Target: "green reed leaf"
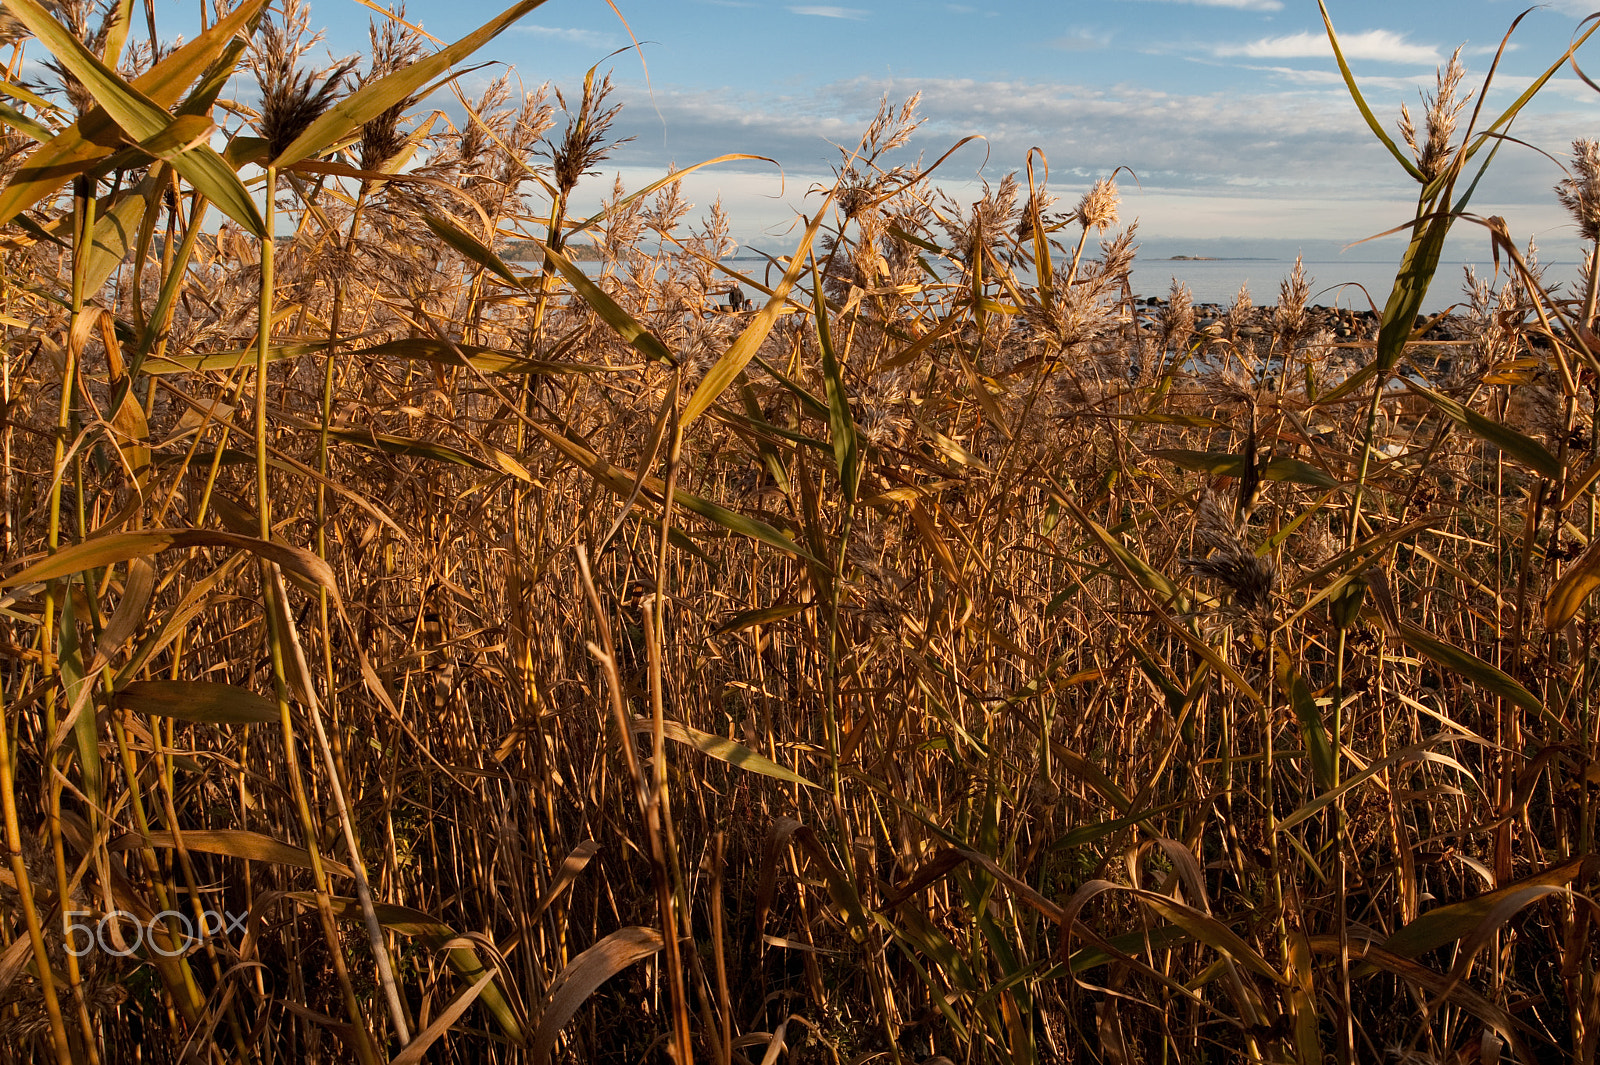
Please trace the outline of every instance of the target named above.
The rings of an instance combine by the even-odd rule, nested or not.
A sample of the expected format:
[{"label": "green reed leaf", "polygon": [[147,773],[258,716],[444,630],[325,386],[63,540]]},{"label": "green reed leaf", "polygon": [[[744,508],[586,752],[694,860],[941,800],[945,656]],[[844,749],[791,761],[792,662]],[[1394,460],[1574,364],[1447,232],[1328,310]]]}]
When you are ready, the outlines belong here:
[{"label": "green reed leaf", "polygon": [[[262,236],[266,230],[256,205],[228,164],[205,142],[192,143],[197,116],[172,117],[163,107],[117,75],[34,0],[6,0],[13,12],[85,87],[121,130],[138,144],[154,143],[170,152],[168,160],[199,191],[253,235]],[[178,151],[179,143],[190,144]]]},{"label": "green reed leaf", "polygon": [[126,260],[135,243],[135,237],[152,201],[160,194],[155,175],[149,175],[134,189],[126,190],[114,204],[97,210],[93,235],[84,275],[84,292],[97,292],[114,271]]},{"label": "green reed leaf", "polygon": [[1554,480],[1561,480],[1562,468],[1556,457],[1537,441],[1503,424],[1476,412],[1456,401],[1414,382],[1407,381],[1408,390],[1424,397],[1434,406],[1453,421],[1545,477]]},{"label": "green reed leaf", "polygon": [[[796,773],[741,744],[721,736],[701,731],[674,721],[664,721],[663,734],[666,738],[692,747],[704,754],[738,768],[785,782],[815,789],[817,785]],[[653,731],[654,724],[650,719],[634,718],[634,731],[648,733]]]},{"label": "green reed leaf", "polygon": [[820,270],[812,256],[813,304],[829,413],[830,434],[835,463],[845,498],[849,502],[855,502],[861,472],[858,441],[842,371],[835,355]]},{"label": "green reed leaf", "polygon": [[442,365],[456,366],[469,365],[485,372],[509,374],[540,374],[547,375],[607,373],[611,368],[603,365],[527,358],[517,353],[500,349],[463,344],[423,337],[396,340],[349,352],[346,357],[393,358],[412,359]]},{"label": "green reed leaf", "polygon": [[1059,839],[1052,842],[1047,849],[1052,852],[1080,847],[1159,815],[1187,805],[1187,801],[1178,801],[1109,820],[1079,826],[1069,831]]},{"label": "green reed leaf", "polygon": [[[143,366],[146,373],[160,375],[217,371],[232,371],[252,363],[256,355],[255,348],[180,355],[165,355],[147,360]],[[274,363],[326,351],[327,341],[276,344],[268,350],[268,363]]]},{"label": "green reed leaf", "polygon": [[522,287],[525,279],[518,276],[494,251],[471,234],[462,229],[449,220],[432,213],[423,213],[423,220],[430,230],[444,242],[470,260],[486,268],[513,286]]},{"label": "green reed leaf", "polygon": [[[1544,87],[1569,61],[1576,52],[1600,27],[1600,22],[1596,22],[1573,40],[1564,53],[1528,84],[1524,91],[1484,130],[1464,152],[1464,159],[1469,159],[1486,143],[1494,143],[1497,147],[1502,142],[1495,136],[1508,126]],[[1513,22],[1507,38],[1528,12],[1524,11]],[[1498,67],[1499,57],[1497,53],[1494,66]],[[1506,47],[1502,42],[1501,51]]]},{"label": "green reed leaf", "polygon": [[392,454],[428,459],[481,470],[498,471],[498,467],[460,450],[441,443],[366,430],[330,427],[326,432],[331,439]]},{"label": "green reed leaf", "polygon": [[[394,904],[374,902],[373,909],[380,924],[396,934],[418,939],[432,951],[443,951],[447,963],[456,974],[473,986],[490,973],[472,946],[452,945],[467,942],[448,925],[420,910]],[[520,1044],[525,1036],[518,1017],[519,1011],[509,1002],[497,979],[481,991],[479,1000],[489,1012],[508,1039]],[[365,920],[360,902],[354,898],[332,895],[329,900],[336,917],[358,921]],[[291,892],[287,895],[300,906],[314,910],[320,903],[312,892]]]},{"label": "green reed leaf", "polygon": [[1228,428],[1228,423],[1216,418],[1202,415],[1166,412],[1145,412],[1143,413],[1113,415],[1116,419],[1145,424],[1163,424],[1197,428]]},{"label": "green reed leaf", "polygon": [[1600,539],[1596,539],[1575,564],[1562,575],[1548,595],[1545,608],[1545,623],[1547,630],[1556,630],[1567,624],[1577,613],[1587,599],[1600,585]]},{"label": "green reed leaf", "polygon": [[540,1011],[529,1060],[537,1062],[550,1061],[561,1030],[603,983],[634,964],[657,953],[663,946],[663,936],[655,929],[632,926],[614,931],[585,950],[564,967],[552,982]]},{"label": "green reed leaf", "polygon": [[1114,536],[1096,522],[1087,522],[1089,530],[1107,552],[1111,554],[1129,570],[1138,582],[1165,604],[1174,604],[1180,602],[1181,594],[1175,584],[1167,577],[1125,546],[1118,537]]},{"label": "green reed leaf", "polygon": [[[1241,476],[1244,471],[1244,459],[1241,455],[1218,452],[1205,452],[1180,449],[1159,449],[1149,452],[1154,456],[1174,463],[1185,469],[1219,475]],[[1259,472],[1261,478],[1268,481],[1296,483],[1324,489],[1336,488],[1341,483],[1325,471],[1298,460],[1286,457],[1277,457],[1262,466]]]},{"label": "green reed leaf", "polygon": [[787,301],[787,295],[801,274],[814,238],[832,201],[833,194],[830,190],[828,199],[810,222],[780,282],[767,302],[702,379],[680,413],[680,425],[686,426],[706,411],[734,381],[754,357],[771,330]]},{"label": "green reed leaf", "polygon": [[55,135],[52,130],[8,105],[0,104],[0,121],[32,138],[41,144],[49,142]]},{"label": "green reed leaf", "polygon": [[1440,906],[1420,915],[1391,934],[1383,943],[1384,949],[1401,957],[1414,958],[1467,936],[1503,901],[1535,887],[1565,887],[1582,874],[1583,858],[1577,858],[1498,889],[1461,902]]},{"label": "green reed leaf", "polygon": [[563,254],[536,240],[546,256],[591,308],[616,332],[633,347],[647,357],[675,366],[679,362],[666,346],[608,294],[587,276],[582,269]]},{"label": "green reed leaf", "polygon": [[[590,475],[624,499],[629,498],[637,483],[659,500],[665,493],[665,486],[658,478],[647,476],[638,479],[629,471],[612,464],[566,434],[533,422],[532,428]],[[675,504],[710,520],[734,533],[761,542],[820,566],[821,562],[789,537],[765,523],[728,509],[682,489],[677,489],[673,497]]]},{"label": "green reed leaf", "polygon": [[1345,398],[1367,384],[1378,372],[1377,362],[1372,362],[1348,377],[1332,389],[1316,398],[1314,406],[1324,406]]},{"label": "green reed leaf", "polygon": [[1396,634],[1402,642],[1449,672],[1466,679],[1487,691],[1519,706],[1542,719],[1561,735],[1571,731],[1539,699],[1513,678],[1496,667],[1466,650],[1439,639],[1414,624],[1400,622]]},{"label": "green reed leaf", "polygon": [[[94,170],[100,162],[123,148],[125,139],[104,107],[96,107],[31,154],[0,194],[0,225],[58,191],[72,177]],[[212,66],[241,32],[258,18],[267,0],[244,0],[239,7],[191,42],[180,47],[130,84],[132,88],[163,109],[177,104],[184,90]]]},{"label": "green reed leaf", "polygon": [[134,0],[116,0],[116,5],[113,11],[109,14],[105,42],[101,58],[109,66],[114,67],[120,60],[131,26],[132,12]]},{"label": "green reed leaf", "polygon": [[1408,173],[1419,182],[1423,181],[1423,176],[1414,163],[1399,147],[1388,134],[1367,103],[1359,89],[1341,48],[1324,0],[1318,0],[1318,5],[1333,52],[1343,80],[1353,100],[1373,133]]},{"label": "green reed leaf", "polygon": [[276,701],[231,684],[196,681],[134,681],[118,690],[112,698],[114,706],[127,711],[207,724],[271,723],[280,720]]},{"label": "green reed leaf", "polygon": [[809,416],[825,421],[829,419],[830,413],[827,405],[802,386],[783,373],[758,354],[752,360],[796,398]]},{"label": "green reed leaf", "polygon": [[[311,869],[311,858],[306,850],[255,831],[240,829],[183,829],[181,833],[181,843],[185,850],[304,869]],[[144,839],[137,833],[129,833],[112,841],[109,846],[112,851],[130,850],[148,845],[157,849],[177,849],[180,840],[170,831],[153,831]],[[327,872],[335,876],[354,877],[349,866],[324,855],[320,860]]]},{"label": "green reed leaf", "polygon": [[65,114],[63,109],[24,87],[9,81],[0,80],[0,95],[4,95],[30,105],[41,111],[58,117]]},{"label": "green reed leaf", "polygon": [[713,630],[713,634],[720,635],[742,631],[760,625],[769,625],[796,615],[810,609],[810,604],[796,603],[788,603],[738,612],[721,623]]},{"label": "green reed leaf", "polygon": [[1337,785],[1337,763],[1334,749],[1317,703],[1304,679],[1290,664],[1290,656],[1280,649],[1276,654],[1277,678],[1280,689],[1288,699],[1300,724],[1307,754],[1318,784],[1323,790]]},{"label": "green reed leaf", "polygon": [[1457,762],[1445,756],[1431,753],[1429,748],[1452,742],[1462,742],[1467,738],[1457,734],[1441,732],[1417,743],[1395,750],[1371,763],[1366,769],[1342,781],[1337,787],[1329,789],[1275,824],[1278,831],[1287,831],[1309,819],[1333,803],[1336,799],[1378,776],[1389,768],[1415,760],[1442,763],[1466,775],[1465,769]]},{"label": "green reed leaf", "polygon": [[1445,239],[1455,216],[1450,211],[1428,212],[1424,204],[1419,206],[1419,215],[1413,236],[1405,252],[1384,310],[1378,338],[1375,362],[1380,373],[1393,370],[1410,340],[1432,279],[1437,270]]},{"label": "green reed leaf", "polygon": [[153,555],[169,549],[196,547],[222,547],[248,551],[304,578],[328,591],[331,600],[342,609],[334,573],[326,562],[311,552],[287,545],[229,532],[198,529],[152,529],[136,532],[112,532],[66,547],[0,581],[0,588],[36,583]]}]

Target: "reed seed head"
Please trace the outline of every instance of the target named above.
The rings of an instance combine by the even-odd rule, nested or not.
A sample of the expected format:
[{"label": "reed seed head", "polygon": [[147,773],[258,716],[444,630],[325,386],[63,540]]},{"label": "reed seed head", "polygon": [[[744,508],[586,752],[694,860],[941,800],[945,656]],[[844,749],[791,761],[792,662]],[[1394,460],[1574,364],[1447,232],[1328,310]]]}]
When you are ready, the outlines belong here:
[{"label": "reed seed head", "polygon": [[1279,338],[1281,350],[1286,352],[1293,349],[1308,331],[1309,324],[1306,312],[1306,307],[1310,292],[1310,283],[1306,276],[1302,259],[1298,255],[1291,275],[1280,284],[1280,299],[1273,312],[1273,323]]},{"label": "reed seed head", "polygon": [[1399,128],[1403,138],[1416,157],[1416,163],[1424,182],[1430,182],[1443,172],[1452,154],[1451,138],[1456,128],[1460,114],[1472,97],[1470,92],[1456,99],[1465,70],[1460,61],[1461,50],[1458,46],[1445,67],[1436,72],[1436,90],[1423,96],[1426,138],[1419,147],[1415,125],[1408,109],[1402,104]]},{"label": "reed seed head", "polygon": [[1113,178],[1101,178],[1082,196],[1074,216],[1086,231],[1091,227],[1103,232],[1106,228],[1116,225],[1119,220],[1118,210],[1120,198]]},{"label": "reed seed head", "polygon": [[607,143],[608,133],[621,109],[621,104],[606,105],[613,88],[609,72],[596,84],[592,77],[587,78],[576,110],[569,108],[561,92],[557,89],[556,96],[559,107],[568,113],[568,122],[560,144],[551,147],[554,183],[563,196],[570,193],[584,175],[589,173],[616,148],[633,138],[625,138]]},{"label": "reed seed head", "polygon": [[1572,216],[1584,240],[1594,243],[1600,241],[1600,143],[1585,138],[1573,141],[1573,163],[1571,173],[1554,188],[1560,203]]},{"label": "reed seed head", "polygon": [[1182,563],[1192,575],[1218,581],[1231,592],[1235,606],[1250,617],[1259,619],[1270,612],[1272,595],[1277,579],[1277,567],[1271,555],[1257,557],[1244,538],[1246,518],[1218,491],[1207,489],[1202,495],[1197,508],[1194,537],[1197,542],[1211,549],[1207,556],[1186,558]]},{"label": "reed seed head", "polygon": [[[421,58],[425,50],[423,38],[405,22],[405,9],[403,4],[391,12],[394,17],[368,23],[371,61],[360,81],[363,87],[407,66]],[[363,125],[358,156],[363,169],[378,170],[403,148],[406,138],[401,129],[401,122],[408,108],[416,101],[411,97],[397,103]]]},{"label": "reed seed head", "polygon": [[299,0],[285,0],[281,18],[264,20],[250,47],[247,62],[258,82],[261,95],[258,134],[267,141],[269,158],[278,156],[332,105],[344,88],[345,79],[358,63],[353,57],[334,61],[328,67],[300,69],[300,61],[322,38],[322,33],[309,33],[309,8]]},{"label": "reed seed head", "polygon": [[1186,345],[1194,329],[1195,319],[1191,293],[1187,285],[1173,279],[1167,306],[1162,317],[1162,330],[1163,348],[1168,351]]}]

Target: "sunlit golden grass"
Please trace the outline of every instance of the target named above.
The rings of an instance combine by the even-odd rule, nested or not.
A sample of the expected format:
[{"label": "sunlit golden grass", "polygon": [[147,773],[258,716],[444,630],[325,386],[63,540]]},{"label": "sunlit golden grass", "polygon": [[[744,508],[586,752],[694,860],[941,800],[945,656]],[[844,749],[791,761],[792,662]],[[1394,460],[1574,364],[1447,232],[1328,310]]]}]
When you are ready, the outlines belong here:
[{"label": "sunlit golden grass", "polygon": [[[78,1061],[826,1061],[1593,1061],[1600,1038],[1594,923],[1596,762],[1596,292],[1600,156],[1582,141],[1558,193],[1592,248],[1580,292],[1546,289],[1510,221],[1472,216],[1466,196],[1514,115],[1467,112],[1453,66],[1401,148],[1372,121],[1422,194],[1394,292],[1370,319],[1308,305],[1316,286],[1298,267],[1273,307],[1199,313],[1181,286],[1157,307],[1134,303],[1135,224],[1121,220],[1115,180],[1061,187],[1037,149],[974,203],[957,202],[895,153],[919,125],[915,101],[885,106],[799,220],[785,258],[740,274],[727,216],[688,204],[676,173],[579,218],[573,197],[621,148],[603,75],[564,95],[495,81],[452,122],[418,97],[538,0],[446,48],[388,20],[365,64],[315,67],[305,12],[248,2],[176,51],[154,51],[131,7],[6,0],[6,34],[54,57],[56,85],[7,84],[3,173],[0,764],[7,865],[0,875],[0,1059]],[[1480,223],[1502,269],[1467,283],[1456,317],[1416,326],[1449,227]],[[500,257],[510,240],[538,241],[532,272]]]}]

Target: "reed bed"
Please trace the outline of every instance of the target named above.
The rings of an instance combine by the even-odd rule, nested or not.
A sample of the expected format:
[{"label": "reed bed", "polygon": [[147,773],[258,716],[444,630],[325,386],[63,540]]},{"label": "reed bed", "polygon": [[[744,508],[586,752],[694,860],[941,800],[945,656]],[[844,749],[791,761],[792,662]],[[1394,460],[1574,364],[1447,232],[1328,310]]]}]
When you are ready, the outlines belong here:
[{"label": "reed bed", "polygon": [[[999,1062],[1595,1061],[1600,1032],[1595,933],[1596,702],[1596,243],[1600,241],[1600,153],[1579,141],[1557,192],[1592,249],[1582,292],[1547,289],[1509,222],[1470,214],[1470,189],[1541,80],[1494,118],[1452,60],[1418,118],[1371,125],[1420,192],[1395,290],[1370,326],[1307,305],[1312,281],[1298,269],[1275,304],[1197,323],[1186,291],[1140,306],[1126,281],[1138,245],[1110,175],[1086,190],[1053,187],[1040,150],[970,204],[938,191],[934,166],[898,161],[919,123],[915,100],[885,106],[811,200],[784,257],[741,274],[721,207],[697,215],[674,172],[579,218],[572,198],[619,149],[608,79],[526,94],[504,77],[445,117],[425,95],[538,0],[449,46],[379,17],[365,58],[318,68],[307,12],[292,0],[216,9],[175,48],[127,2],[4,0],[11,60],[4,107],[0,588],[0,787],[8,861],[0,875],[0,1058],[10,1061]],[[1493,243],[1500,270],[1468,282],[1448,332],[1416,315],[1456,224]],[[537,240],[544,260],[529,272],[496,253],[507,240]],[[49,85],[18,80],[23,44],[51,64]]]}]

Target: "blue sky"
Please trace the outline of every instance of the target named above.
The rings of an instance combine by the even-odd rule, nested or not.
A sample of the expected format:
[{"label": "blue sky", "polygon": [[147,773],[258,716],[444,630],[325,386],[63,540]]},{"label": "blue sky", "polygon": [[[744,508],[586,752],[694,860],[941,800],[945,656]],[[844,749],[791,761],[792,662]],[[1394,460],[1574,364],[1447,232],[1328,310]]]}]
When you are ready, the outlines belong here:
[{"label": "blue sky", "polygon": [[[1125,217],[1138,216],[1147,242],[1229,250],[1228,237],[1246,254],[1274,239],[1305,244],[1352,241],[1398,224],[1408,215],[1415,188],[1367,130],[1339,79],[1315,3],[1307,0],[1103,0],[1099,3],[854,1],[840,5],[753,3],[740,0],[617,1],[644,55],[628,52],[606,61],[627,103],[623,123],[636,138],[611,161],[636,186],[664,168],[738,150],[772,156],[784,166],[726,166],[689,183],[697,203],[721,194],[741,235],[758,241],[782,230],[811,183],[839,157],[829,142],[853,142],[885,94],[895,103],[920,90],[928,122],[904,154],[932,159],[968,133],[984,135],[942,168],[943,182],[954,195],[973,197],[1038,146],[1049,159],[1053,187],[1070,199],[1095,177],[1127,165]],[[1459,44],[1475,87],[1520,6],[1497,2],[1331,2],[1330,12],[1370,102],[1392,133],[1402,101],[1419,111],[1418,92]],[[550,0],[480,54],[514,64],[524,80],[576,87],[585,69],[629,42],[628,31],[604,0]],[[1483,212],[1505,214],[1519,239],[1531,234],[1551,250],[1574,241],[1549,192],[1562,173],[1555,163],[1525,148],[1507,146],[1475,201]],[[1488,102],[1497,112],[1568,46],[1587,1],[1551,5],[1524,18]],[[1559,158],[1575,136],[1600,136],[1600,95],[1564,70],[1514,129]],[[493,13],[496,5],[413,3],[408,13],[433,33],[453,40]],[[312,14],[328,24],[336,48],[365,11],[349,0],[323,0]]]},{"label": "blue sky", "polygon": [[[602,62],[618,82],[625,132],[635,137],[589,185],[594,198],[609,190],[612,170],[636,188],[665,170],[728,152],[757,152],[781,163],[726,165],[688,178],[690,197],[703,207],[720,194],[742,241],[777,247],[809,188],[839,157],[830,142],[853,144],[885,95],[895,104],[920,90],[927,123],[901,156],[932,160],[965,135],[984,135],[941,168],[941,182],[954,196],[972,199],[1038,146],[1050,161],[1052,189],[1071,203],[1093,179],[1126,165],[1124,219],[1138,216],[1147,246],[1177,252],[1254,254],[1294,246],[1325,250],[1394,226],[1409,217],[1416,188],[1367,130],[1338,77],[1314,0],[1102,0],[1098,2],[851,0],[844,4],[760,3],[743,0],[615,0],[627,27],[605,0],[550,0],[480,52],[477,58],[512,64],[529,87],[550,80],[574,95],[588,66]],[[1371,104],[1392,135],[1402,101],[1420,113],[1419,92],[1459,44],[1475,89],[1520,5],[1489,0],[1389,2],[1330,0],[1330,12]],[[1575,237],[1549,192],[1562,170],[1528,148],[1507,145],[1473,203],[1481,213],[1505,215],[1519,241],[1532,234],[1547,248],[1575,250]],[[1488,101],[1495,114],[1566,48],[1591,0],[1558,0],[1524,19]],[[1600,96],[1564,70],[1512,130],[1560,159],[1574,137],[1600,137]],[[499,11],[502,3],[412,0],[406,14],[442,39],[456,40]],[[328,46],[341,55],[364,49],[368,10],[352,0],[313,0],[312,23],[328,28]],[[495,73],[482,69],[463,80],[469,93]],[[630,44],[629,27],[643,47],[606,59],[607,53]],[[1588,65],[1600,80],[1599,33]]]}]

